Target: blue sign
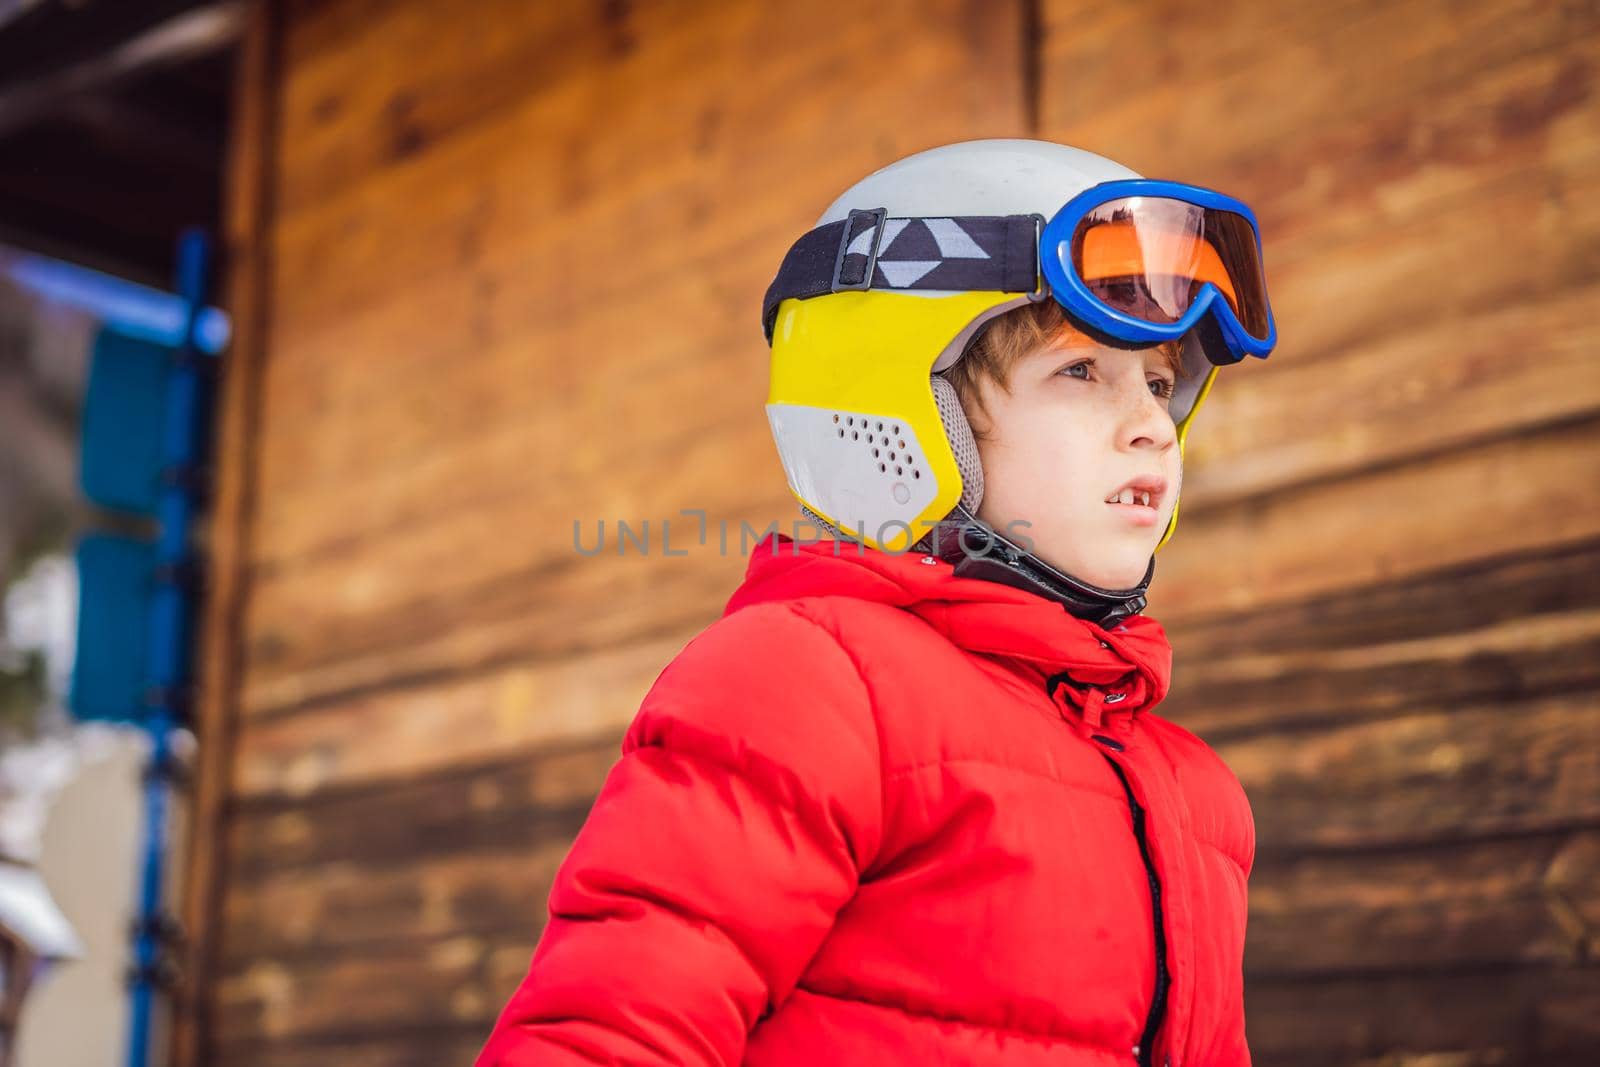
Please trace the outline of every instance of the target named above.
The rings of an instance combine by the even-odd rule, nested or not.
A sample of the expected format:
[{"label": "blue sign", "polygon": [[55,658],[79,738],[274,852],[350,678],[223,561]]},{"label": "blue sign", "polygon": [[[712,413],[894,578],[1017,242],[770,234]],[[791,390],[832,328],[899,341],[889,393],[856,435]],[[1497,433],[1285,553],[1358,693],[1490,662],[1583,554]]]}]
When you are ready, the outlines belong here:
[{"label": "blue sign", "polygon": [[156,550],[153,543],[109,534],[87,534],[79,542],[75,553],[80,586],[76,652],[69,701],[72,712],[81,720],[137,722],[144,716],[144,689],[148,675],[148,646],[152,597],[155,591]]},{"label": "blue sign", "polygon": [[156,515],[161,484],[166,400],[174,350],[168,347],[103,328],[95,341],[82,418],[81,476],[83,491],[89,499],[103,506],[147,516]]}]

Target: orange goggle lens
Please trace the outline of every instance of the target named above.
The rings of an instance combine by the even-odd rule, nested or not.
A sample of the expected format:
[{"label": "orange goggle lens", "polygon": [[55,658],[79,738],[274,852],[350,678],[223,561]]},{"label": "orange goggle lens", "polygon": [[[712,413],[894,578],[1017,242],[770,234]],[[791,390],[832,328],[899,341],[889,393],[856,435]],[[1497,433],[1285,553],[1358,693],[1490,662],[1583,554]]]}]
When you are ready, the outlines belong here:
[{"label": "orange goggle lens", "polygon": [[1150,323],[1169,324],[1181,319],[1207,282],[1215,286],[1228,303],[1249,335],[1263,340],[1271,330],[1256,232],[1245,217],[1232,212],[1211,210],[1179,200],[1145,196],[1108,201],[1086,214],[1075,230],[1071,246],[1071,265],[1090,292],[1114,310]]}]

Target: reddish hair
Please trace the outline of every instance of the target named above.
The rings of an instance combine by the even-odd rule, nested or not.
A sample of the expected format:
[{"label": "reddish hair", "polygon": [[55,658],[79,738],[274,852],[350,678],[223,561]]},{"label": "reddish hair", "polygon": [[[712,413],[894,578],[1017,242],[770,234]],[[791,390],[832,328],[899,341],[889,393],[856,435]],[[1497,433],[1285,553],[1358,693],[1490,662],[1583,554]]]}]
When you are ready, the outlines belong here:
[{"label": "reddish hair", "polygon": [[[978,385],[985,378],[1008,391],[1010,372],[1017,361],[1027,353],[1082,333],[1055,300],[1041,300],[1012,309],[990,321],[970,344],[961,359],[943,374],[954,387],[966,411],[984,410]],[[1181,341],[1171,341],[1155,346],[1179,380],[1188,378],[1181,356]]]}]

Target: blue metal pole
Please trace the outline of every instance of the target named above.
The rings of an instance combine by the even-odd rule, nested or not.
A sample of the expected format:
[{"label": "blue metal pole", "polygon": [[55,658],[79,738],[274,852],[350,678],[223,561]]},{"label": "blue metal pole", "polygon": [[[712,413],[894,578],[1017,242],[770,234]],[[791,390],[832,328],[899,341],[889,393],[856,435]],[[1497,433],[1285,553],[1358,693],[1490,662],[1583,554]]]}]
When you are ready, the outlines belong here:
[{"label": "blue metal pole", "polygon": [[203,381],[196,332],[198,318],[206,303],[210,248],[203,230],[191,228],[180,238],[177,289],[187,308],[183,337],[167,381],[162,442],[163,482],[158,498],[159,532],[156,557],[156,583],[151,596],[147,672],[147,704],[143,720],[151,742],[150,762],[145,783],[145,841],[133,951],[132,990],[128,1067],[148,1067],[153,1015],[170,927],[163,904],[173,761],[172,735],[182,718],[180,703],[189,679],[189,627],[193,600],[186,576],[195,573],[189,553],[190,525],[197,508],[197,472],[204,445]]}]

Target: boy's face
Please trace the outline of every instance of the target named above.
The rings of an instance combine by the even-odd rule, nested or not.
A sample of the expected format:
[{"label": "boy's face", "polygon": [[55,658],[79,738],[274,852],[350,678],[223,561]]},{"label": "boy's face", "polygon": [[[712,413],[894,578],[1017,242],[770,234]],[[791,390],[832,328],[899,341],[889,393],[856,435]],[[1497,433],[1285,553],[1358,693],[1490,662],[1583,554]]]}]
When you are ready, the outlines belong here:
[{"label": "boy's face", "polygon": [[[1128,588],[1140,582],[1172,513],[1183,475],[1175,428],[1168,407],[1175,374],[1159,349],[1122,350],[1105,347],[1074,330],[1017,359],[1006,387],[984,378],[978,384],[984,410],[967,411],[976,429],[986,485],[978,516],[1003,534],[1010,522],[1017,537],[1031,538],[1036,555],[1074,577],[1107,588]],[[1160,483],[1150,490],[1150,506],[1106,502],[1121,488],[1136,480]]]}]

